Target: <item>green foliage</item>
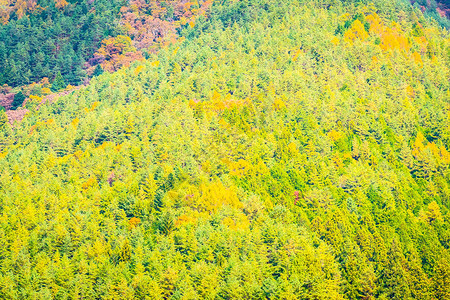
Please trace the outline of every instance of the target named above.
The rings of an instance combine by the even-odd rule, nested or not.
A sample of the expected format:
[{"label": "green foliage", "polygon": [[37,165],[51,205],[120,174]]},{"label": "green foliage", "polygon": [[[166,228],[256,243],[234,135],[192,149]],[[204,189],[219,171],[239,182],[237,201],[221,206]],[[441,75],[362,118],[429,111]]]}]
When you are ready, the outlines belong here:
[{"label": "green foliage", "polygon": [[56,92],[60,90],[65,88],[66,87],[66,83],[65,83],[63,78],[60,72],[58,72],[55,77],[52,83],[52,85],[51,87],[52,91]]},{"label": "green foliage", "polygon": [[14,99],[11,106],[11,109],[14,110],[21,106],[26,98],[26,96],[21,92],[23,91],[19,91],[18,93],[14,95]]},{"label": "green foliage", "polygon": [[97,65],[93,73],[94,78],[96,76],[102,75],[101,74],[104,72],[102,67],[100,66],[102,65]]},{"label": "green foliage", "polygon": [[8,120],[7,116],[3,107],[0,107],[0,130],[2,130],[6,125],[8,121]]},{"label": "green foliage", "polygon": [[[53,78],[59,70],[65,81],[70,84],[75,85],[80,84],[85,75],[82,69],[84,64],[90,59],[100,46],[103,39],[109,36],[117,34],[117,28],[116,21],[119,17],[119,9],[125,2],[121,0],[107,1],[102,0],[90,1],[70,1],[63,9],[57,7],[59,2],[65,1],[39,0],[34,2],[22,1],[23,5],[28,6],[29,12],[22,17],[12,14],[9,22],[0,24],[0,85],[5,83],[14,87],[38,81],[45,77]],[[2,17],[9,12],[1,6],[0,11]]]}]

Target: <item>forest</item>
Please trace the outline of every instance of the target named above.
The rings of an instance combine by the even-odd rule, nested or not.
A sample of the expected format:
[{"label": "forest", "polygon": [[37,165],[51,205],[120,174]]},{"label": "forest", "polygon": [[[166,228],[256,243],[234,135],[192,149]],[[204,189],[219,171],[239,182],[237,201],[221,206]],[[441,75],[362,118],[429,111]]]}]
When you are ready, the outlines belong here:
[{"label": "forest", "polygon": [[39,82],[45,78],[53,83],[59,77],[64,80],[65,86],[54,85],[53,92],[65,88],[67,84],[78,85],[85,82],[88,78],[100,74],[104,69],[111,72],[135,60],[141,59],[156,48],[174,39],[175,33],[183,26],[195,20],[197,16],[204,14],[211,1],[189,2],[178,0],[167,1],[113,0],[85,0],[81,1],[51,0],[4,0],[5,4],[0,3],[0,42],[0,86],[5,84],[13,88]]},{"label": "forest", "polygon": [[[11,6],[1,28],[0,51],[5,92],[15,92],[20,98],[13,111],[0,111],[0,299],[439,299],[450,299],[450,33],[443,19],[429,17],[426,11],[404,0],[301,0],[131,1],[126,3],[100,0],[79,4],[62,0],[53,6],[39,0],[25,10]],[[58,51],[43,52],[46,72],[35,71],[39,63],[32,39],[41,36]],[[4,70],[13,60],[17,70],[30,69],[13,78]],[[12,120],[11,112],[24,112],[23,120]],[[7,32],[20,29],[23,38]]]},{"label": "forest", "polygon": [[[0,5],[0,56],[0,86],[6,85],[12,88],[21,87],[37,83],[43,84],[56,82],[51,91],[58,91],[69,85],[79,85],[100,74],[105,70],[111,72],[128,65],[133,61],[148,58],[150,53],[155,53],[162,46],[176,39],[183,27],[192,26],[197,18],[206,14],[213,1],[209,0],[192,1],[178,0],[163,1],[121,0],[108,1],[104,0],[72,0],[68,2],[64,0],[1,0]],[[432,0],[411,1],[415,8],[421,10],[427,18],[434,18],[442,27],[450,28],[450,21],[444,15],[450,16],[450,5]]]}]

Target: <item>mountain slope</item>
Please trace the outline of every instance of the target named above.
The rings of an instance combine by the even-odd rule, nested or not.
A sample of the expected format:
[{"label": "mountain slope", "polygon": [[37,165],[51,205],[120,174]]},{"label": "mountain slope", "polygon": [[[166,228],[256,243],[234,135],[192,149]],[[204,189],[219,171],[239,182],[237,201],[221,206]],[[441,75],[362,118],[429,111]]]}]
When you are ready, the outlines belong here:
[{"label": "mountain slope", "polygon": [[384,0],[372,5],[334,1],[252,1],[226,1],[214,4],[208,17],[182,29],[183,39],[140,62],[111,74],[103,72],[86,86],[36,110],[38,100],[27,103],[30,112],[21,123],[10,127],[1,114],[0,193],[1,212],[0,227],[0,295],[4,298],[82,298],[194,299],[203,298],[232,299],[445,299],[449,297],[449,266],[450,134],[449,130],[450,68],[450,35],[405,6],[386,6]]}]

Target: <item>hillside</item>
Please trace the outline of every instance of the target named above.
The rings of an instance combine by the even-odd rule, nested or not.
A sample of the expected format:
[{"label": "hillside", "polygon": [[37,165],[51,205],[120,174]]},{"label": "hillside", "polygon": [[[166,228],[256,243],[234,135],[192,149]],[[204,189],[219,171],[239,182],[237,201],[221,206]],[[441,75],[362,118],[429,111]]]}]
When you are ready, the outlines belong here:
[{"label": "hillside", "polygon": [[[112,72],[129,65],[133,61],[148,58],[149,54],[157,52],[160,47],[165,46],[177,40],[183,28],[194,25],[197,19],[208,15],[212,0],[203,0],[191,2],[186,0],[157,1],[123,0],[106,1],[102,0],[73,0],[68,2],[64,0],[9,0],[0,2],[0,87],[0,105],[7,109],[15,109],[23,103],[17,100],[16,105],[12,105],[11,97],[21,92],[27,97],[32,94],[41,96],[64,89],[68,86],[86,84],[89,80],[105,71]],[[424,14],[425,18],[433,19],[444,28],[450,28],[449,8],[445,1],[425,0],[411,0],[410,3]],[[402,7],[406,7],[407,0],[395,0],[405,2]]]},{"label": "hillside", "polygon": [[31,94],[25,105],[29,111],[21,122],[9,124],[5,112],[0,111],[0,299],[450,299],[450,33],[404,1],[390,1],[284,0],[209,1],[203,12],[174,31],[177,37],[127,66],[95,75],[86,86],[64,92],[52,102],[41,104],[44,94]]}]

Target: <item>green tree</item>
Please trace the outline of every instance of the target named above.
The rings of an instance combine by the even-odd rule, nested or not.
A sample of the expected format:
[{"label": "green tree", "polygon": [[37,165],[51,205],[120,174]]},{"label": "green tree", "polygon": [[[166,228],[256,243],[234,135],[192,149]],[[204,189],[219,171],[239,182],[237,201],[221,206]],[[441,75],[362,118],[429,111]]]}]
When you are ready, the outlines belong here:
[{"label": "green tree", "polygon": [[26,98],[26,97],[21,91],[14,95],[14,99],[12,103],[11,109],[14,110],[21,106]]},{"label": "green tree", "polygon": [[98,64],[95,69],[93,73],[94,78],[95,77],[100,75],[104,72],[103,69],[100,64]]},{"label": "green tree", "polygon": [[1,131],[6,124],[7,124],[8,120],[5,110],[1,105],[0,107],[0,129]]},{"label": "green tree", "polygon": [[51,90],[52,88],[52,91],[56,92],[60,90],[65,88],[66,86],[66,84],[63,77],[62,78],[61,72],[58,71],[58,72],[55,77],[52,83]]}]

